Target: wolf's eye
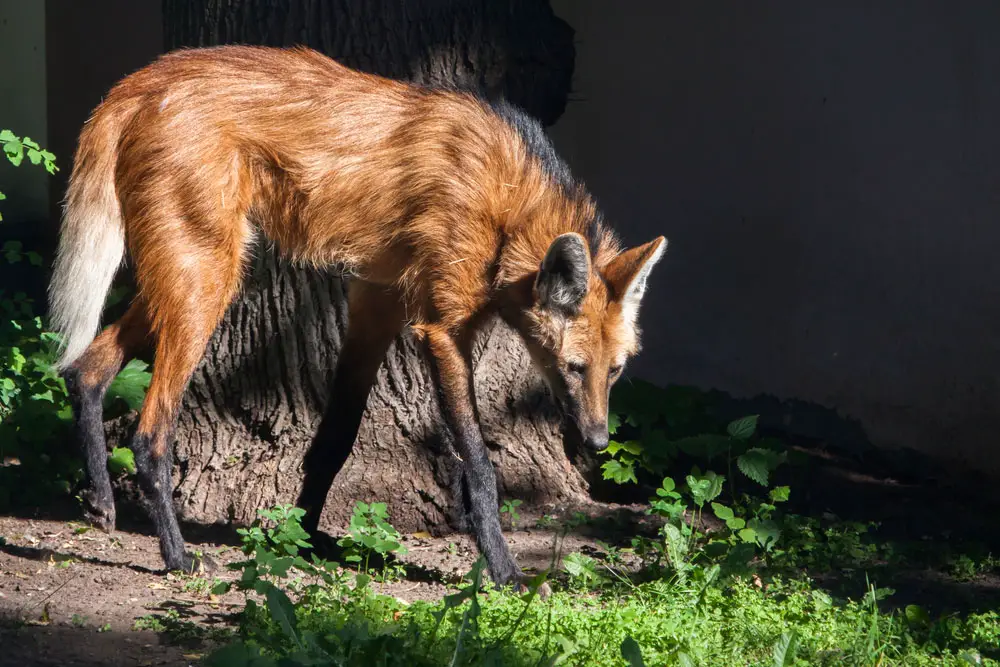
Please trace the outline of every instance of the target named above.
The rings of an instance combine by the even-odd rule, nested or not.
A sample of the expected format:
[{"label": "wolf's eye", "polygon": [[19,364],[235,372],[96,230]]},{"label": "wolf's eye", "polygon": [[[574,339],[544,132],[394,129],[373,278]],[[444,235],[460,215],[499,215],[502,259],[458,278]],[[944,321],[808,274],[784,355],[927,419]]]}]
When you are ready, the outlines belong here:
[{"label": "wolf's eye", "polygon": [[609,376],[614,376],[621,372],[624,366],[618,365],[609,368]]},{"label": "wolf's eye", "polygon": [[570,362],[568,365],[568,370],[572,373],[582,376],[586,374],[587,367],[584,363],[578,362]]}]

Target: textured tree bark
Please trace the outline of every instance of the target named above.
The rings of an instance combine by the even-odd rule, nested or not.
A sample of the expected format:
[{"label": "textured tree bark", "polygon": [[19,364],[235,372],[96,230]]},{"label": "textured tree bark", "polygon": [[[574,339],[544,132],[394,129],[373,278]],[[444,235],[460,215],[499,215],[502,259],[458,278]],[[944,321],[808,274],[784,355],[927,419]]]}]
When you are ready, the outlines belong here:
[{"label": "textured tree bark", "polygon": [[[204,523],[252,521],[256,510],[277,502],[294,502],[302,483],[301,459],[315,436],[327,403],[338,351],[347,324],[344,285],[336,275],[289,266],[259,247],[252,279],[217,331],[187,393],[176,433],[177,506],[183,519]],[[447,0],[163,0],[167,48],[237,42],[276,45],[307,44],[351,66],[379,74],[426,83],[472,84],[501,92],[550,125],[562,113],[569,89],[574,57],[571,28],[554,15],[546,0]],[[378,375],[353,451],[338,475],[328,497],[320,527],[328,529],[345,524],[355,500],[388,501],[393,522],[402,530],[442,532],[457,526],[452,490],[457,480],[457,463],[440,426],[437,403],[421,348],[406,333],[394,342]],[[541,388],[519,339],[501,324],[489,326],[477,347],[477,391],[485,433],[498,474],[501,497],[521,497],[526,505],[586,500],[587,482],[579,467],[570,462],[555,412]]]}]

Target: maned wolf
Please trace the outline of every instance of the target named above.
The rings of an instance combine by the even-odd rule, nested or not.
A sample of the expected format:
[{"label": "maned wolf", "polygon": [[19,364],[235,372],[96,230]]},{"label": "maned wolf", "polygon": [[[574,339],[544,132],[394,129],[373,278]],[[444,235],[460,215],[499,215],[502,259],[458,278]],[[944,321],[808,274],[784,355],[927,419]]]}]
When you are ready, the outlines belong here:
[{"label": "maned wolf", "polygon": [[[573,178],[535,121],[506,102],[486,100],[470,92],[423,87],[354,71],[310,49],[227,46],[171,52],[117,83],[81,131],[69,185],[50,294],[51,321],[64,340],[60,366],[70,389],[90,483],[85,495],[89,519],[110,532],[116,520],[101,419],[102,396],[123,363],[150,345],[155,346],[152,378],[132,444],[142,489],[150,501],[164,561],[169,569],[190,569],[196,562],[186,551],[172,503],[171,438],[182,396],[211,335],[240,288],[252,242],[261,234],[292,260],[319,267],[343,267],[350,274],[348,330],[336,369],[331,409],[353,442],[371,386],[389,344],[406,324],[426,343],[444,415],[459,452],[477,542],[495,582],[523,587],[523,575],[501,534],[495,474],[484,447],[473,390],[471,344],[474,332],[488,317],[499,316],[517,330],[565,415],[594,449],[607,446],[608,391],[639,346],[637,315],[649,274],[667,246],[664,236],[623,251],[584,186]],[[306,528],[314,531],[334,474],[333,455],[319,447],[305,457],[306,482],[298,503],[307,510]],[[125,315],[100,332],[103,303],[127,249],[134,266],[139,290]]]}]

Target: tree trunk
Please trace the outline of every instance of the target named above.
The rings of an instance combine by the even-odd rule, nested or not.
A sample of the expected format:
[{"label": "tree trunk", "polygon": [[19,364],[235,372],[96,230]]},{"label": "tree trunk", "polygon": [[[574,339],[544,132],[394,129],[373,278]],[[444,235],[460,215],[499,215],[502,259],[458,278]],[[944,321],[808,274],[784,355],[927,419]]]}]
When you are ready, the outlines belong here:
[{"label": "tree trunk", "polygon": [[[294,502],[302,485],[302,457],[317,434],[327,402],[338,351],[346,325],[344,283],[335,275],[289,266],[259,247],[253,277],[216,332],[187,392],[176,434],[178,508],[183,519],[204,523],[252,521],[256,510],[277,502]],[[347,64],[366,71],[419,82],[473,84],[501,92],[549,125],[563,112],[573,68],[572,31],[543,0],[425,0],[163,0],[167,48],[238,42],[275,45],[307,44]],[[423,352],[406,332],[392,346],[379,373],[353,451],[334,481],[320,525],[327,530],[344,525],[356,500],[388,502],[392,520],[401,530],[443,532],[457,525],[452,492],[459,470],[443,431]],[[488,326],[477,347],[476,384],[484,430],[498,474],[501,498],[521,498],[526,506],[586,500],[587,481],[565,452],[560,424],[520,341],[502,323]]]}]

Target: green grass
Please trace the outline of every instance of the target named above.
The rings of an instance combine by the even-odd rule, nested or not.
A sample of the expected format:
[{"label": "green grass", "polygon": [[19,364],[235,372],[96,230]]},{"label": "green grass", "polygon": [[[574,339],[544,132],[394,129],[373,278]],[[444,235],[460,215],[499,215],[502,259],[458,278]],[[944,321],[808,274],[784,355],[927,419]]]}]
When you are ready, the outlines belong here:
[{"label": "green grass", "polygon": [[[885,599],[892,592],[869,585],[850,598],[837,599],[802,575],[787,579],[762,568],[746,576],[722,575],[719,568],[693,565],[681,576],[662,570],[659,578],[636,585],[618,569],[584,557],[565,559],[573,565],[550,582],[556,590],[549,599],[489,589],[482,582],[481,560],[470,573],[467,585],[441,600],[406,604],[368,587],[371,573],[348,574],[323,561],[306,562],[296,554],[302,543],[298,520],[301,511],[283,507],[260,514],[277,525],[265,531],[255,528],[244,533],[246,560],[234,566],[244,572],[237,586],[247,592],[248,602],[242,614],[238,640],[210,656],[208,665],[489,665],[509,667],[548,665],[999,665],[1000,614],[992,612],[932,619],[922,608],[911,606],[900,612],[888,611]],[[587,575],[591,569],[604,570],[600,578]]]}]

